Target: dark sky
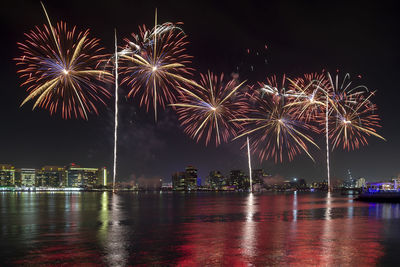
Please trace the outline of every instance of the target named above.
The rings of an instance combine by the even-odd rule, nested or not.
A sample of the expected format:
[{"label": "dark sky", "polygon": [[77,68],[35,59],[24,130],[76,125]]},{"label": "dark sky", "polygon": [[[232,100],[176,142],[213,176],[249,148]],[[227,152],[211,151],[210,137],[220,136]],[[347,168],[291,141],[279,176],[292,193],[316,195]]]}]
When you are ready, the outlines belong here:
[{"label": "dark sky", "polygon": [[[108,51],[112,52],[114,27],[120,37],[125,37],[143,24],[154,26],[154,9],[158,8],[158,22],[182,21],[189,40],[188,53],[194,56],[192,66],[199,72],[211,71],[228,75],[239,67],[240,79],[264,81],[267,76],[285,73],[292,76],[323,70],[348,72],[354,77],[362,74],[362,82],[372,90],[379,90],[374,102],[378,105],[382,128],[379,132],[386,138],[386,142],[371,137],[369,146],[350,152],[344,152],[339,149],[332,153],[332,176],[344,178],[349,168],[354,177],[365,177],[369,180],[385,180],[400,173],[399,106],[400,89],[398,85],[400,71],[399,62],[399,7],[393,2],[378,1],[358,3],[330,1],[306,1],[302,4],[279,1],[267,1],[257,2],[243,1],[239,4],[219,1],[81,1],[72,0],[68,1],[44,1],[53,22],[62,20],[83,30],[91,28],[91,36],[100,38]],[[46,110],[31,111],[32,103],[18,108],[26,94],[25,89],[20,87],[13,58],[20,55],[16,43],[24,40],[23,34],[35,26],[47,23],[39,1],[22,1],[14,0],[4,4],[1,10],[1,40],[0,141],[0,163],[10,163],[18,167],[40,167],[44,165],[65,165],[72,162],[89,167],[112,166],[113,122],[113,101],[109,100],[109,106],[102,108],[98,117],[90,116],[89,121],[77,120],[64,120],[57,116],[51,117]],[[120,141],[118,170],[121,181],[133,176],[170,178],[172,172],[183,169],[190,163],[198,168],[200,176],[204,178],[210,170],[217,169],[226,173],[231,169],[247,169],[246,152],[240,149],[241,141],[226,144],[216,148],[211,145],[197,144],[183,133],[172,110],[161,111],[156,124],[152,113],[147,114],[132,100],[121,99]],[[311,180],[322,180],[325,176],[325,151],[313,151],[316,164],[303,155],[290,162],[275,165],[273,161],[253,162],[254,167],[263,167],[268,173]],[[317,143],[323,148],[323,138],[316,138]],[[121,88],[121,94],[126,93],[128,88]],[[251,55],[246,54],[247,49],[253,51]],[[249,71],[252,64],[255,71]],[[269,50],[263,49],[266,43]],[[261,55],[255,56],[257,50]]]}]

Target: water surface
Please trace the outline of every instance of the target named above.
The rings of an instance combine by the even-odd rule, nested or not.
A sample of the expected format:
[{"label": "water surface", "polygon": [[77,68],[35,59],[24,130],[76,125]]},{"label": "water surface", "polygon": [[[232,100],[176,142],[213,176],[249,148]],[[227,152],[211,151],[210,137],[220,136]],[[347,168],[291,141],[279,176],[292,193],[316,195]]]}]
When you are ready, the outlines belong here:
[{"label": "water surface", "polygon": [[237,193],[123,193],[117,194],[89,192],[21,193],[1,192],[0,197],[0,265],[59,265],[104,266],[155,265],[204,266],[209,265],[248,266],[292,265],[297,266],[313,265],[332,266],[348,266],[397,265],[400,251],[400,204],[372,204],[353,201],[352,196],[321,193],[277,193],[259,194]]}]

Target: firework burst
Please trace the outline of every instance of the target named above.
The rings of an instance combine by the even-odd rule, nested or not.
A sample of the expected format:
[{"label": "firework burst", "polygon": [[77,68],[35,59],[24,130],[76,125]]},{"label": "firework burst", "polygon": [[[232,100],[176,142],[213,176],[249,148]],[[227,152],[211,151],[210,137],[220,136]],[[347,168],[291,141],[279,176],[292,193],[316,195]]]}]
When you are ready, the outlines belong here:
[{"label": "firework burst", "polygon": [[191,56],[186,54],[186,48],[187,43],[185,34],[176,24],[166,23],[158,26],[156,20],[156,26],[151,30],[147,29],[146,26],[139,27],[139,34],[131,34],[132,39],[125,38],[126,46],[120,54],[121,64],[121,75],[125,75],[121,82],[126,84],[131,88],[128,95],[133,97],[140,96],[140,106],[146,106],[147,112],[152,103],[155,113],[155,120],[157,117],[157,103],[165,109],[165,105],[175,102],[176,98],[173,90],[179,85],[194,83],[183,76],[191,75],[192,69],[185,66],[191,62]]},{"label": "firework burst", "polygon": [[382,136],[378,134],[376,130],[381,127],[379,123],[380,119],[376,113],[377,107],[370,100],[375,93],[376,92],[371,92],[366,96],[366,94],[359,91],[350,90],[350,93],[343,91],[336,95],[336,112],[332,112],[330,115],[329,137],[332,141],[332,150],[342,144],[344,150],[354,150],[362,146],[368,145],[367,136],[374,136],[379,138],[385,140]]},{"label": "firework burst", "polygon": [[299,118],[304,120],[310,122],[314,121],[317,115],[318,116],[323,112],[324,112],[328,102],[328,106],[332,93],[332,87],[329,81],[326,77],[324,73],[310,73],[294,79],[286,78],[289,82],[289,86],[291,94],[293,100],[287,105],[298,109]]},{"label": "firework burst", "polygon": [[201,78],[199,86],[193,86],[190,90],[180,87],[182,93],[179,97],[179,102],[171,105],[176,107],[180,122],[187,134],[198,142],[204,135],[206,146],[214,135],[215,143],[217,147],[222,142],[228,142],[229,138],[236,135],[237,131],[242,128],[238,122],[232,121],[242,116],[243,110],[241,109],[246,101],[243,93],[238,91],[245,82],[239,83],[233,79],[225,84],[223,73],[219,77],[210,72],[205,75],[201,74]]},{"label": "firework burst", "polygon": [[[323,89],[325,96],[321,95],[321,106],[325,107],[318,112],[316,108],[313,119],[317,125],[327,124],[321,131],[325,133],[332,142],[332,150],[342,144],[344,149],[349,150],[357,149],[362,145],[368,145],[367,136],[373,136],[386,140],[377,133],[376,129],[381,127],[379,124],[380,119],[376,113],[377,107],[370,101],[376,92],[370,92],[366,86],[360,85],[355,86],[348,73],[344,75],[343,79],[340,79],[339,74],[333,76],[329,73],[326,73],[325,78],[321,77],[316,79],[319,85]],[[325,105],[322,104],[326,98]]]},{"label": "firework burst", "polygon": [[248,111],[247,117],[234,120],[242,122],[245,129],[235,139],[246,135],[250,135],[250,141],[252,150],[258,152],[260,160],[273,158],[277,162],[283,162],[286,156],[290,162],[297,155],[304,152],[313,160],[307,145],[311,144],[318,148],[310,135],[303,133],[303,131],[310,131],[314,128],[307,123],[298,119],[298,109],[285,104],[290,100],[283,96],[288,93],[283,91],[285,79],[283,78],[279,85],[275,76],[268,79],[267,84],[270,88],[276,88],[277,92],[271,95],[265,95],[264,90],[256,90],[250,95],[250,99],[243,108]]},{"label": "firework burst", "polygon": [[87,119],[87,113],[99,113],[94,103],[99,102],[105,104],[104,99],[110,96],[109,92],[105,89],[105,82],[109,81],[112,75],[106,71],[98,68],[100,63],[108,56],[103,54],[103,49],[100,45],[98,39],[89,37],[89,30],[79,32],[75,27],[68,29],[66,23],[60,22],[56,27],[52,27],[49,19],[50,26],[36,27],[25,35],[27,39],[22,43],[18,43],[18,47],[22,52],[22,56],[15,59],[20,70],[18,72],[21,78],[25,80],[20,86],[28,86],[27,90],[29,94],[22,103],[21,106],[32,99],[36,98],[33,108],[39,107],[47,109],[53,114],[60,111],[63,118],[80,117]]}]

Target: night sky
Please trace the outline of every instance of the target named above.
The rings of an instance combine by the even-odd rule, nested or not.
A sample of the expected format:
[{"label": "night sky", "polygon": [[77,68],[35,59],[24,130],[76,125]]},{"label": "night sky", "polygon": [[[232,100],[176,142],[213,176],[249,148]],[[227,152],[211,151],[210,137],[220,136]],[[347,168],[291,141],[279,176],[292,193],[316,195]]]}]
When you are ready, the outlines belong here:
[{"label": "night sky", "polygon": [[[369,137],[369,146],[348,153],[336,148],[332,154],[332,177],[345,178],[349,168],[355,178],[364,177],[368,180],[386,180],[400,173],[399,105],[400,89],[398,84],[400,72],[399,34],[400,18],[395,2],[373,1],[376,3],[342,4],[336,1],[307,1],[307,4],[264,1],[260,4],[248,1],[240,3],[213,1],[183,1],[179,2],[161,1],[44,1],[53,23],[62,20],[83,30],[91,28],[90,36],[100,38],[108,52],[112,53],[114,28],[116,28],[122,45],[122,38],[138,30],[138,25],[145,24],[152,28],[154,21],[154,10],[158,8],[158,22],[184,22],[183,28],[189,39],[188,53],[194,56],[192,66],[199,72],[211,71],[228,75],[238,71],[241,79],[251,82],[260,81],[273,74],[294,76],[325,69],[335,73],[338,68],[342,74],[349,72],[355,80],[361,74],[361,82],[371,90],[378,90],[374,101],[378,106],[382,127],[378,132],[388,140],[385,142],[373,137]],[[26,95],[25,88],[21,88],[13,58],[20,56],[16,43],[25,40],[23,34],[37,25],[43,25],[46,20],[39,1],[22,1],[14,0],[4,4],[1,10],[1,44],[0,137],[0,163],[10,163],[17,167],[29,167],[38,168],[44,165],[66,165],[72,161],[86,167],[107,166],[111,172],[113,137],[113,99],[109,100],[108,107],[101,107],[99,116],[91,115],[88,120],[63,120],[59,115],[51,117],[48,111],[38,109],[32,112],[32,102],[18,108]],[[240,149],[243,140],[238,140],[218,147],[197,143],[184,134],[172,109],[160,110],[158,123],[154,122],[154,114],[139,108],[137,101],[122,97],[129,89],[121,86],[121,106],[120,113],[118,179],[127,180],[137,177],[153,178],[162,177],[169,181],[172,172],[184,169],[189,164],[198,168],[200,177],[204,179],[210,170],[221,170],[226,175],[230,169],[247,169],[246,151]],[[308,181],[325,179],[325,150],[313,151],[314,163],[303,154],[291,162],[276,165],[272,160],[261,162],[254,158],[253,167],[263,167],[269,174],[303,178]],[[323,137],[315,139],[324,148]]]}]

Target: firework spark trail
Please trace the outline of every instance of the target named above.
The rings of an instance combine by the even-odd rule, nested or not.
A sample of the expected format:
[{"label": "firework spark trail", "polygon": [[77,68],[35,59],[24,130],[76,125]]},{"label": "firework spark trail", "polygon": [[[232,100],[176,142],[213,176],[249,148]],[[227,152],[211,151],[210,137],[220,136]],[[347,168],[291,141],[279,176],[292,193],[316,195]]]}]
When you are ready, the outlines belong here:
[{"label": "firework spark trail", "polygon": [[252,179],[252,175],[251,160],[250,147],[249,142],[249,138],[247,135],[247,147],[248,161],[249,171],[250,187],[250,192],[253,192]]},{"label": "firework spark trail", "polygon": [[121,82],[126,84],[131,88],[128,97],[140,96],[140,106],[146,106],[147,112],[151,104],[153,104],[155,119],[157,121],[157,106],[158,104],[165,108],[166,104],[174,103],[176,99],[174,92],[178,86],[184,86],[195,83],[184,76],[191,76],[193,70],[185,65],[190,63],[192,57],[186,54],[186,44],[187,46],[186,36],[180,28],[176,24],[170,23],[165,23],[161,25],[157,25],[157,12],[156,10],[155,23],[156,24],[152,30],[148,30],[145,26],[139,28],[139,34],[132,34],[132,39],[123,39],[126,43],[125,48],[120,55],[121,61],[121,75],[125,75]]},{"label": "firework spark trail", "polygon": [[250,96],[250,100],[243,106],[243,110],[246,110],[247,114],[244,118],[235,119],[234,121],[243,123],[244,129],[241,134],[234,138],[235,139],[245,136],[250,136],[250,145],[253,151],[258,151],[260,160],[274,158],[275,162],[279,161],[282,162],[287,155],[290,162],[298,154],[304,152],[313,160],[308,150],[307,143],[318,147],[313,140],[308,134],[303,133],[303,131],[310,131],[314,128],[309,124],[298,119],[298,109],[284,104],[291,99],[286,99],[283,92],[284,84],[278,84],[276,78],[272,77],[268,81],[270,88],[280,88],[278,94],[266,94],[261,90],[255,90]]},{"label": "firework spark trail", "polygon": [[326,160],[327,170],[328,188],[328,192],[331,192],[331,188],[330,171],[330,158],[329,139],[329,99],[330,98],[326,97],[325,112],[325,129],[326,135],[325,134],[326,145]]},{"label": "firework spark trail", "polygon": [[116,28],[115,31],[115,104],[114,125],[114,147],[113,168],[113,192],[115,192],[115,187],[117,168],[116,170],[117,164],[117,140],[118,134],[117,136],[118,124],[118,52],[117,41],[117,37]]},{"label": "firework spark trail", "polygon": [[107,71],[99,70],[99,66],[108,55],[102,54],[103,49],[99,44],[99,39],[89,38],[89,30],[78,32],[75,27],[68,31],[66,24],[62,22],[53,27],[46,10],[42,4],[49,26],[44,25],[42,29],[37,26],[25,35],[27,39],[22,43],[17,44],[23,55],[15,59],[19,68],[18,72],[24,81],[21,86],[29,85],[27,89],[29,94],[20,106],[35,98],[34,109],[38,106],[49,110],[51,114],[60,111],[63,118],[80,117],[87,119],[87,113],[99,114],[94,102],[100,102],[105,105],[103,98],[110,98],[109,94],[104,85],[111,80],[111,74]]},{"label": "firework spark trail", "polygon": [[206,146],[214,135],[216,147],[223,142],[228,142],[230,136],[237,136],[237,131],[241,129],[240,124],[232,121],[242,116],[242,107],[246,101],[245,95],[241,93],[240,90],[245,82],[238,83],[233,79],[225,83],[223,73],[219,77],[209,72],[205,75],[201,74],[201,79],[198,86],[193,86],[188,89],[179,86],[182,93],[179,97],[179,102],[171,105],[176,108],[180,123],[186,133],[198,142],[204,135]]}]

